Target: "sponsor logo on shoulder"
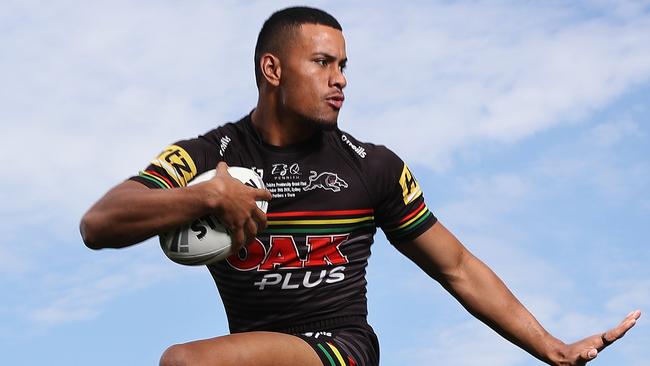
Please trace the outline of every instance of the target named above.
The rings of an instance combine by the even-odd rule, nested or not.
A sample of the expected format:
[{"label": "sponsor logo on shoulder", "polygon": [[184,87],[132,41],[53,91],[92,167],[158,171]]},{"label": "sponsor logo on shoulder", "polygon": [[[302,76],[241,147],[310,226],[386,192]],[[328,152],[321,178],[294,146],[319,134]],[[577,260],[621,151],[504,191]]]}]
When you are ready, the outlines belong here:
[{"label": "sponsor logo on shoulder", "polygon": [[356,145],[344,134],[342,134],[341,137],[342,141],[346,143],[350,148],[362,158],[365,158],[367,153],[366,154],[365,148]]},{"label": "sponsor logo on shoulder", "polygon": [[403,200],[406,205],[414,200],[422,194],[422,192],[418,183],[413,175],[410,171],[405,163],[400,177],[399,183],[402,189],[403,196]]},{"label": "sponsor logo on shoulder", "polygon": [[177,145],[171,145],[166,148],[158,157],[152,160],[150,164],[163,168],[172,179],[180,186],[186,186],[189,181],[197,174],[196,166],[189,154],[181,147]]},{"label": "sponsor logo on shoulder", "polygon": [[341,178],[335,173],[327,172],[318,173],[314,171],[310,171],[309,182],[307,186],[303,187],[304,191],[312,190],[318,188],[326,190],[330,190],[334,192],[339,192],[343,188],[347,188],[348,186],[347,182]]}]

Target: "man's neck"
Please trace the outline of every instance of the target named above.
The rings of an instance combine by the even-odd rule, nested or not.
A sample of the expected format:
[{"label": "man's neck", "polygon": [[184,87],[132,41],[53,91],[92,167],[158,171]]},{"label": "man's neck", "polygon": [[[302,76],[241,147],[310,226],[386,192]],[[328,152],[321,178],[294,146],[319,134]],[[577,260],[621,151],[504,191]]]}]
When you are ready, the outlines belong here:
[{"label": "man's neck", "polygon": [[317,132],[316,128],[307,124],[295,117],[280,115],[275,108],[268,108],[268,106],[259,102],[251,116],[252,125],[265,143],[278,147],[293,145],[308,140]]}]

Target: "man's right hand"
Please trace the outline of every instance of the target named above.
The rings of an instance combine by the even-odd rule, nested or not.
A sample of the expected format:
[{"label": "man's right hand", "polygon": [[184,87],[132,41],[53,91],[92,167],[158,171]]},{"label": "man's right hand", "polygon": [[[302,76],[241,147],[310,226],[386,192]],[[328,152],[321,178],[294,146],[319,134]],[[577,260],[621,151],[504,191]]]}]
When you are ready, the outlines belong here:
[{"label": "man's right hand", "polygon": [[204,190],[208,204],[224,226],[229,232],[233,241],[232,253],[236,253],[242,246],[251,242],[255,237],[258,231],[265,229],[267,225],[267,221],[265,213],[257,207],[256,201],[270,201],[272,197],[268,190],[250,187],[243,184],[228,173],[228,166],[225,162],[221,162],[217,165],[215,177],[208,181],[195,185],[196,189]]}]

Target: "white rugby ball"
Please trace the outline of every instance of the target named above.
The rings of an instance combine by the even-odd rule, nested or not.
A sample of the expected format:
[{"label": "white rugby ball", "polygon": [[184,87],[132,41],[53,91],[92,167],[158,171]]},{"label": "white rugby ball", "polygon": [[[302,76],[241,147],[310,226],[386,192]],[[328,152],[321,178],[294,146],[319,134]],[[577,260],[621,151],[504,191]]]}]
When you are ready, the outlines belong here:
[{"label": "white rugby ball", "polygon": [[[162,250],[170,260],[183,265],[207,265],[226,258],[231,254],[231,247],[232,241],[228,232],[214,215],[206,215],[167,233],[159,235],[160,242]],[[229,167],[228,172],[232,177],[237,179],[246,185],[264,190],[265,186],[260,176],[251,169],[240,167]],[[189,183],[189,186],[207,181],[216,175],[215,169],[202,173]],[[257,206],[266,213],[268,205],[267,201],[257,201]]]}]

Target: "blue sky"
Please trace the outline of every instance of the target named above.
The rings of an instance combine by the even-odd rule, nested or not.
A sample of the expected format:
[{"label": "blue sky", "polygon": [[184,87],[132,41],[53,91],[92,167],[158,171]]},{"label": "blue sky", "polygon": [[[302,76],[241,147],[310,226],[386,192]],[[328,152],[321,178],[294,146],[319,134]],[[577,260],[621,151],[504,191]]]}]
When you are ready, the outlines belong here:
[{"label": "blue sky", "polygon": [[[412,2],[402,6],[387,2],[306,2],[329,10],[343,24],[349,58],[347,100],[339,124],[360,139],[385,144],[405,159],[421,182],[428,203],[443,223],[498,273],[521,300],[555,336],[569,342],[613,326],[632,309],[650,309],[650,123],[650,1],[602,1],[571,2],[463,1]],[[258,29],[271,12],[290,2],[159,2],[3,1],[0,5],[0,129],[5,146],[0,163],[11,171],[0,183],[0,229],[0,355],[11,365],[153,365],[169,344],[224,334],[228,326],[212,280],[205,269],[182,267],[165,259],[155,239],[125,250],[93,252],[84,247],[76,230],[80,216],[104,191],[142,168],[163,146],[180,138],[195,136],[224,121],[235,120],[252,108],[256,100],[251,55]],[[379,233],[368,272],[370,320],[381,337],[383,365],[429,365],[433,359],[450,366],[478,365],[511,366],[540,364],[469,316],[453,299],[390,246]],[[593,364],[648,365],[644,354],[650,341],[650,327],[644,317],[625,339],[602,354]]]}]

